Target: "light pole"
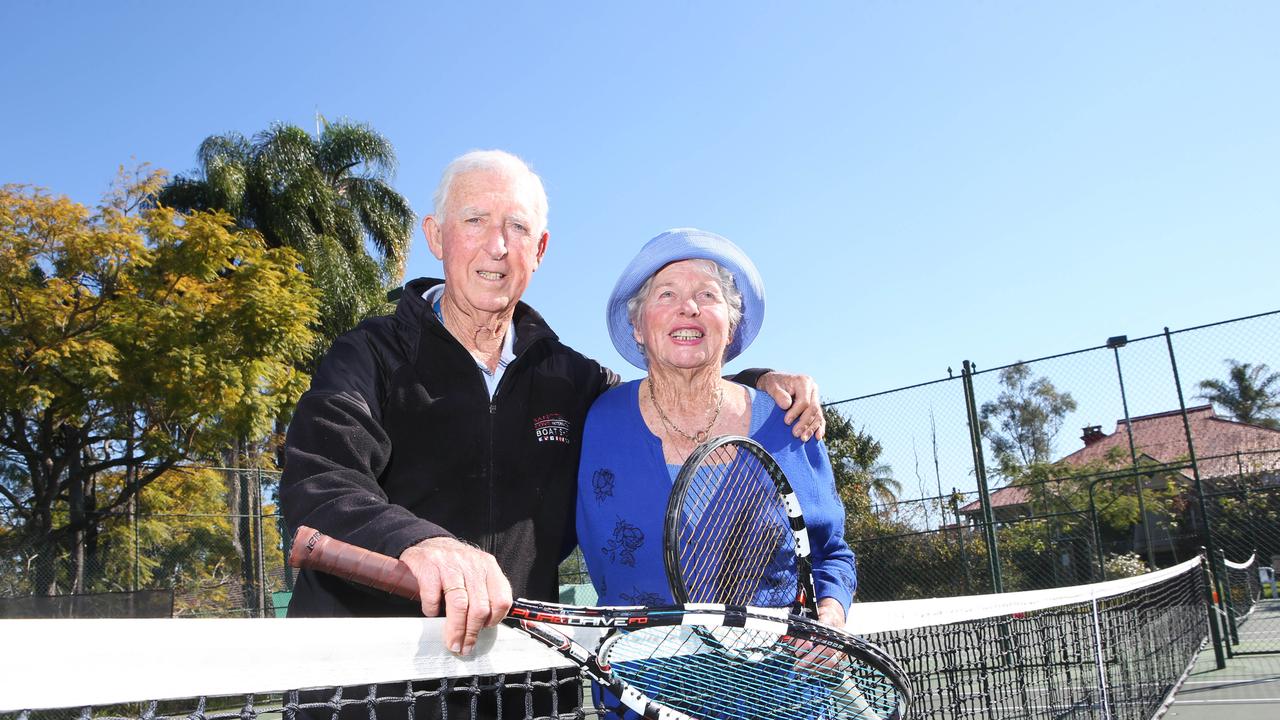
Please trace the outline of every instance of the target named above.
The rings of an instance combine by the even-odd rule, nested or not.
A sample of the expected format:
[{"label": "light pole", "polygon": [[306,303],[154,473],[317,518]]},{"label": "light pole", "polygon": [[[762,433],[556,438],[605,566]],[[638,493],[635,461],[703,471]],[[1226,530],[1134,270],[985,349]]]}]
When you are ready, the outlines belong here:
[{"label": "light pole", "polygon": [[[1113,350],[1118,377],[1132,466],[1136,474],[1138,467],[1135,444],[1132,429],[1132,425],[1127,404],[1127,400],[1118,349],[1127,345],[1127,335],[1109,337],[1106,346]],[[1153,571],[1156,567],[1152,545],[1149,520],[1145,509],[1143,481],[1143,477],[1135,474],[1134,481],[1142,523],[1147,557],[1148,568]]]}]

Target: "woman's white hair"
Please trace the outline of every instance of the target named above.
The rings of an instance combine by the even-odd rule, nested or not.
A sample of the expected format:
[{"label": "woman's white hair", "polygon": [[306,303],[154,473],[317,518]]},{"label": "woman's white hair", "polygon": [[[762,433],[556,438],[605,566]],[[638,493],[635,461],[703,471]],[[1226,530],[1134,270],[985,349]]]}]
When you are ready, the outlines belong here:
[{"label": "woman's white hair", "polygon": [[499,150],[475,150],[455,158],[444,170],[433,196],[433,215],[438,223],[443,223],[452,185],[457,176],[471,171],[495,171],[517,176],[523,175],[528,179],[534,192],[534,210],[537,215],[536,224],[540,226],[535,234],[540,236],[547,228],[548,205],[547,196],[540,177],[520,158],[510,153]]},{"label": "woman's white hair", "polygon": [[[713,270],[728,308],[728,339],[732,341],[742,317],[743,303],[742,293],[736,286],[732,272],[709,259],[698,259],[707,264],[709,270]],[[657,272],[654,272],[627,301],[628,318],[633,327],[639,328],[644,302],[650,291]],[[645,353],[644,344],[637,342],[641,354]]]}]

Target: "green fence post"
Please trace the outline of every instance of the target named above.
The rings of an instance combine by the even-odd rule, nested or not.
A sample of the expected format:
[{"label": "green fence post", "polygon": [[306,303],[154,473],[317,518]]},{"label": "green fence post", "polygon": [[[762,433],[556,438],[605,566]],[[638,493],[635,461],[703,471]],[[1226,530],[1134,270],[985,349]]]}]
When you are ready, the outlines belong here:
[{"label": "green fence post", "polygon": [[1216,660],[1216,668],[1220,670],[1226,667],[1222,646],[1222,640],[1216,615],[1217,611],[1214,603],[1210,577],[1211,573],[1207,550],[1202,546],[1200,552],[1202,579],[1202,590],[1205,605],[1208,615],[1210,633]]},{"label": "green fence post", "polygon": [[[1203,485],[1197,462],[1192,434],[1188,417],[1173,345],[1169,329],[1166,325],[1164,333],[1172,370],[1187,442],[1189,459],[1193,473],[1193,481],[1201,519],[1201,529],[1204,540],[1204,546],[1209,558],[1213,558],[1215,547],[1213,540],[1204,496]],[[1219,669],[1225,667],[1225,662],[1222,658],[1222,650],[1218,645],[1222,641],[1215,624],[1214,636],[1215,650],[1219,664]]]},{"label": "green fence post", "polygon": [[996,534],[985,468],[984,453],[981,441],[981,433],[972,378],[974,370],[972,363],[966,359],[962,364],[962,375],[974,463],[982,510],[989,566],[994,592],[1002,594],[1003,588]]}]

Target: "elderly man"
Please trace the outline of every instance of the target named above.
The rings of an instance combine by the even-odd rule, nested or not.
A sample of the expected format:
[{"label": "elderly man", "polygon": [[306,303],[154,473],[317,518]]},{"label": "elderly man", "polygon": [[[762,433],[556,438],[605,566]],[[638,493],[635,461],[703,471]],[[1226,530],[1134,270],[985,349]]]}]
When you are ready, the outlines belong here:
[{"label": "elderly man", "polygon": [[[322,361],[290,424],[280,502],[289,526],[309,525],[331,536],[404,560],[419,580],[424,615],[445,615],[445,644],[457,653],[470,653],[480,628],[498,623],[514,598],[556,599],[558,563],[574,543],[575,485],[584,417],[595,398],[619,380],[615,374],[563,344],[539,314],[519,300],[548,248],[546,196],[540,180],[518,157],[488,150],[461,156],[446,168],[423,228],[432,253],[443,262],[445,280],[418,279],[408,283],[394,315],[367,320],[338,340]],[[289,608],[289,616],[365,616],[416,615],[419,608],[328,575],[302,571]],[[806,377],[747,371],[738,377],[756,381],[785,407],[797,437],[823,431],[816,390]]]}]

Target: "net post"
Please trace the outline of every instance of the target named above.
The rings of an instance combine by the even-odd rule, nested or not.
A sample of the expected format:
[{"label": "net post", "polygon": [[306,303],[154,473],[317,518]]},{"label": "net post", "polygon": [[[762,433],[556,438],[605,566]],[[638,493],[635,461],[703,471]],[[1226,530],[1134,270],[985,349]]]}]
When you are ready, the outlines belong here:
[{"label": "net post", "polygon": [[[1260,570],[1262,566],[1262,560],[1257,548],[1254,548],[1252,552],[1256,560],[1253,568],[1250,572],[1250,581],[1256,581],[1257,584],[1252,601],[1255,603],[1261,600],[1263,590]],[[1275,594],[1273,591],[1272,595],[1274,598]]]},{"label": "net post", "polygon": [[1238,630],[1231,588],[1231,580],[1230,571],[1226,564],[1225,552],[1219,547],[1216,551],[1217,559],[1217,566],[1220,570],[1218,581],[1220,588],[1219,600],[1224,614],[1225,622],[1229,635],[1229,641],[1227,645],[1228,656],[1233,656],[1233,646],[1239,644]]},{"label": "net post", "polygon": [[[1269,577],[1270,592],[1269,599],[1275,600],[1280,598],[1280,587],[1278,585],[1275,565],[1270,565],[1272,571]],[[1261,599],[1263,591],[1261,574],[1259,577],[1259,599]],[[1262,560],[1258,559],[1259,566],[1261,566]],[[1256,556],[1258,551],[1255,548],[1254,552]]]},{"label": "net post", "polygon": [[1204,604],[1214,651],[1216,668],[1220,670],[1226,667],[1225,659],[1222,648],[1222,641],[1216,616],[1216,610],[1213,600],[1213,593],[1210,578],[1211,571],[1206,550],[1202,545],[1200,552],[1201,582]]}]

